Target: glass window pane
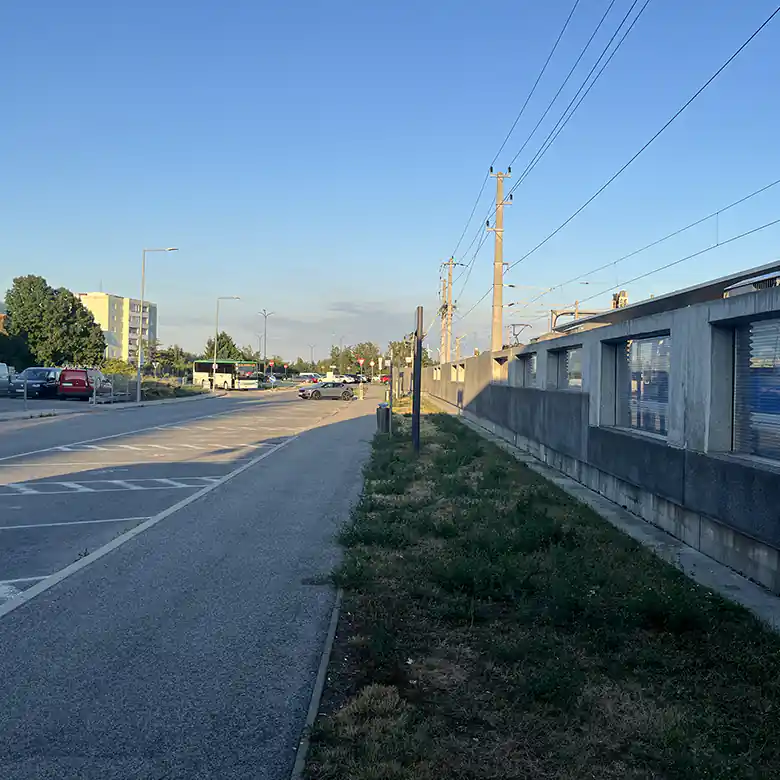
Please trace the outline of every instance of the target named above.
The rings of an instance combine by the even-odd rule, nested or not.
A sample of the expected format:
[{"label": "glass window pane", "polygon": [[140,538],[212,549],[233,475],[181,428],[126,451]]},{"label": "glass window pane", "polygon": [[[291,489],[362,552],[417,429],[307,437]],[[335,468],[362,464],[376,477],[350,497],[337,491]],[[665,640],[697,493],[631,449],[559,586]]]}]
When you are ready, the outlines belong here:
[{"label": "glass window pane", "polygon": [[780,460],[780,320],[772,319],[752,322],[737,328],[735,333],[734,434],[734,449],[740,452]]},{"label": "glass window pane", "polygon": [[630,340],[619,346],[617,370],[617,422],[619,426],[649,431],[664,436],[668,434],[669,377],[671,337],[667,336]]}]

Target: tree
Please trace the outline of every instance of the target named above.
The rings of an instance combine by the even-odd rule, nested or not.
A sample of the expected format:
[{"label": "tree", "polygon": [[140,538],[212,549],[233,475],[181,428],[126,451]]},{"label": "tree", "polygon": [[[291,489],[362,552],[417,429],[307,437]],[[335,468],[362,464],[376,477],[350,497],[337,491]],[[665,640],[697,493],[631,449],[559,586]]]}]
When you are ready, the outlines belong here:
[{"label": "tree", "polygon": [[103,363],[102,372],[108,375],[136,376],[136,366],[126,361],[116,358],[110,358]]},{"label": "tree", "polygon": [[364,364],[361,373],[366,373],[370,371],[370,364],[372,360],[378,369],[378,362],[380,355],[380,351],[378,346],[371,342],[362,342],[351,348],[357,363],[357,358],[364,358]]},{"label": "tree", "polygon": [[65,288],[52,289],[43,277],[30,275],[14,279],[12,287],[6,295],[6,304],[8,311],[8,333],[25,341],[28,349],[37,363],[44,365],[74,364],[91,366],[101,364],[105,351],[105,339],[101,329],[95,322],[92,314],[77,297]]},{"label": "tree", "polygon": [[196,358],[194,354],[185,350],[180,346],[175,344],[168,347],[158,349],[156,355],[157,360],[160,364],[164,372],[174,373],[181,375],[187,372]]},{"label": "tree", "polygon": [[[224,331],[218,333],[217,346],[217,355],[218,359],[229,360],[241,360],[245,358],[242,353],[231,336]],[[214,358],[214,339],[210,338],[207,342],[204,350],[203,359],[208,360]]]},{"label": "tree", "polygon": [[16,368],[18,372],[36,363],[28,348],[25,340],[18,336],[11,336],[5,333],[0,332],[0,363],[5,363]]}]

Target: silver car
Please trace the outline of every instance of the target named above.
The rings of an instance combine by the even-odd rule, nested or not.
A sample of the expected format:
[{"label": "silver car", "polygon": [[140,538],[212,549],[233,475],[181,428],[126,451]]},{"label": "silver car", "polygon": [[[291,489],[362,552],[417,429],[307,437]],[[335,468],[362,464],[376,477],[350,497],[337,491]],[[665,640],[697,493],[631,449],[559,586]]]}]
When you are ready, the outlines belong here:
[{"label": "silver car", "polygon": [[353,391],[342,383],[334,381],[326,381],[304,386],[299,389],[299,397],[306,399],[318,400],[326,398],[332,399],[351,400],[354,396]]}]

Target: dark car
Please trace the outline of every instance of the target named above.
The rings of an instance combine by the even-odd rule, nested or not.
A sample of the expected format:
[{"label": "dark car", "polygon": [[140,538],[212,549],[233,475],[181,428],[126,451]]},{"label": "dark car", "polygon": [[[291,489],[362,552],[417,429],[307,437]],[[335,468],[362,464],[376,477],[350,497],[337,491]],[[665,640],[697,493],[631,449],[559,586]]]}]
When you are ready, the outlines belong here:
[{"label": "dark car", "polygon": [[77,398],[86,402],[95,395],[100,396],[111,392],[111,383],[101,372],[95,369],[73,368],[61,369],[57,392],[58,397],[63,400],[70,398]]},{"label": "dark car", "polygon": [[58,385],[60,369],[41,367],[31,367],[15,375],[9,384],[8,393],[9,397],[23,397],[25,392],[25,382],[27,386],[27,397],[31,398],[44,397],[55,397],[58,392]]}]

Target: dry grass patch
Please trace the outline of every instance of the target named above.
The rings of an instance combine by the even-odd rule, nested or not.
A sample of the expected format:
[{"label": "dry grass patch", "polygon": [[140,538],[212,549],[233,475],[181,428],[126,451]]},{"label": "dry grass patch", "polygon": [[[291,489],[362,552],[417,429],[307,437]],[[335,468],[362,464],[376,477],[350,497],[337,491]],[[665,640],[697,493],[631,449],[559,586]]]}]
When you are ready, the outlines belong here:
[{"label": "dry grass patch", "polygon": [[780,778],[780,640],[745,611],[694,584],[503,452],[444,414],[424,418],[423,451],[418,459],[412,454],[407,420],[396,420],[396,438],[377,437],[362,499],[341,535],[346,557],[335,577],[346,593],[321,716],[315,727],[307,771],[310,780],[414,780],[530,778],[537,780],[673,778],[681,780]]}]

